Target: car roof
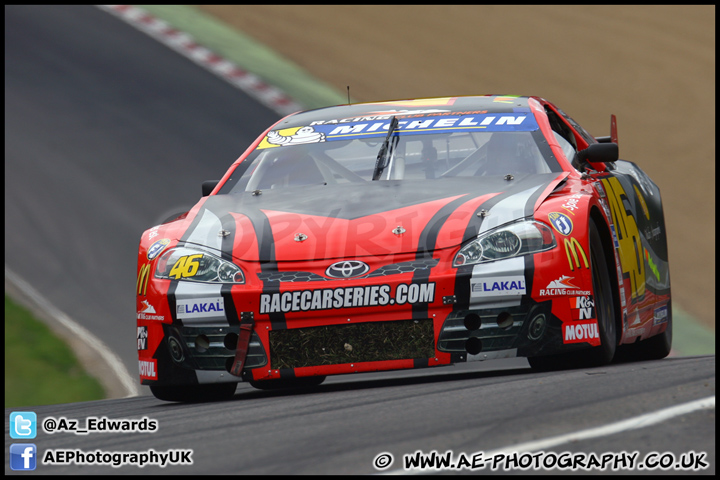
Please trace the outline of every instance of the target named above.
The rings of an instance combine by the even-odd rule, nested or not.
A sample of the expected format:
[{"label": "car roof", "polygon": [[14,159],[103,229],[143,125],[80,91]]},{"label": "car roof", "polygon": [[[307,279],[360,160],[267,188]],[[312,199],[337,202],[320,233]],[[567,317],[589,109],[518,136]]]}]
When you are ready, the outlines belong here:
[{"label": "car roof", "polygon": [[274,128],[333,123],[345,123],[364,120],[372,120],[376,118],[388,118],[392,116],[405,117],[416,115],[446,114],[451,113],[459,114],[468,113],[509,113],[521,111],[529,111],[529,99],[535,97],[503,95],[484,95],[478,96],[439,97],[403,100],[397,100],[341,105],[316,109],[289,115]]}]

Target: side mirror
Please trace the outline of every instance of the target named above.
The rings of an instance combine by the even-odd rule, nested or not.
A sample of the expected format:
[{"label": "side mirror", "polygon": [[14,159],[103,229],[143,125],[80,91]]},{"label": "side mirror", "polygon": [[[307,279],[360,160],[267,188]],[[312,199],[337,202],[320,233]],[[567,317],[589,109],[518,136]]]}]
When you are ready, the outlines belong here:
[{"label": "side mirror", "polygon": [[619,154],[618,145],[615,143],[597,143],[593,144],[590,144],[589,147],[578,152],[578,161],[582,164],[586,162],[593,163],[599,163],[614,162],[619,159]]},{"label": "side mirror", "polygon": [[208,196],[218,184],[220,180],[211,180],[209,181],[204,181],[202,184],[202,196]]}]

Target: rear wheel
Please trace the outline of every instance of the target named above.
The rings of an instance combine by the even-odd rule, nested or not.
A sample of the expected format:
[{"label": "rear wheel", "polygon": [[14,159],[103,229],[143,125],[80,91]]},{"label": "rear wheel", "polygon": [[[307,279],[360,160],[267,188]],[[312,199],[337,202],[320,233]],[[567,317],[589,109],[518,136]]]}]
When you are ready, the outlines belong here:
[{"label": "rear wheel", "polygon": [[323,383],[327,376],[312,376],[310,377],[304,377],[288,378],[274,379],[259,381],[249,380],[250,385],[257,389],[266,390],[301,388],[315,387]]},{"label": "rear wheel", "polygon": [[202,385],[178,386],[150,386],[151,391],[155,397],[163,401],[182,402],[202,402],[226,400],[232,397],[236,391],[237,383],[231,383],[210,384]]},{"label": "rear wheel", "polygon": [[589,230],[591,269],[594,295],[594,303],[601,345],[597,347],[562,354],[528,358],[531,367],[536,370],[546,371],[567,368],[581,368],[604,365],[610,363],[614,357],[618,342],[617,327],[615,316],[615,307],[611,281],[600,235],[594,221],[590,219]]}]

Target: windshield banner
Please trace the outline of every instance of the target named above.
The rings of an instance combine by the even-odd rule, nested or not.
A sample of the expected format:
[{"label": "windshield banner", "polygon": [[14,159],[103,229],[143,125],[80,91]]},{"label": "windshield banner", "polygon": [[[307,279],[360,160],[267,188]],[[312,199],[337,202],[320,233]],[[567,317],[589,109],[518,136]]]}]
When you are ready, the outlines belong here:
[{"label": "windshield banner", "polygon": [[[497,132],[502,131],[533,131],[539,129],[532,112],[518,112],[516,113],[490,113],[470,115],[457,115],[427,116],[400,120],[396,132],[404,135],[411,134],[450,133],[460,131],[468,132],[475,131]],[[294,127],[272,131],[265,137],[257,148],[259,149],[340,140],[347,140],[371,137],[384,137],[387,133],[392,116],[348,123],[315,124],[311,126]]]}]

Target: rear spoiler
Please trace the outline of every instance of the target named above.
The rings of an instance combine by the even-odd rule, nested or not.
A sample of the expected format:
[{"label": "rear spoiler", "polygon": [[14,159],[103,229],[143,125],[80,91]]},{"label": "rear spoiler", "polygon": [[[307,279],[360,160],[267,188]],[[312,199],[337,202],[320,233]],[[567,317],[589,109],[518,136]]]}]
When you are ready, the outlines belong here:
[{"label": "rear spoiler", "polygon": [[600,143],[613,143],[618,144],[617,128],[616,117],[614,114],[611,114],[611,136],[595,137],[595,140]]}]

